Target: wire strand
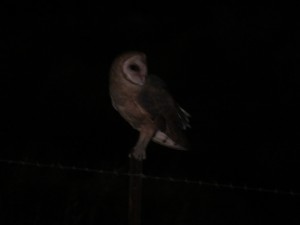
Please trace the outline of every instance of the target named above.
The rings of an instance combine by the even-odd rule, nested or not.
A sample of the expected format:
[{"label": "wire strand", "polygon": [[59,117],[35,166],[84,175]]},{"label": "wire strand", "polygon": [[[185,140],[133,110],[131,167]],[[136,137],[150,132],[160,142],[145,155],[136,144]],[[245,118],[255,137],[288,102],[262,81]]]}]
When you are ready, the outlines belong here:
[{"label": "wire strand", "polygon": [[136,174],[125,172],[119,172],[116,170],[112,171],[96,169],[78,167],[74,166],[69,166],[58,164],[59,163],[53,164],[45,164],[37,162],[21,161],[12,160],[6,159],[0,159],[0,162],[8,164],[26,166],[30,166],[40,168],[49,168],[53,169],[66,170],[78,172],[82,172],[102,174],[117,176],[135,176],[140,177],[144,179],[150,179],[158,181],[164,181],[176,183],[193,184],[197,185],[202,186],[214,187],[220,189],[224,189],[239,190],[249,192],[261,192],[275,194],[288,195],[294,197],[300,197],[300,192],[296,192],[291,190],[289,191],[277,189],[271,189],[259,187],[250,187],[246,185],[241,186],[237,185],[220,183],[216,181],[217,182],[210,182],[199,180],[194,180],[182,179],[170,177],[164,177],[154,176],[142,174]]}]

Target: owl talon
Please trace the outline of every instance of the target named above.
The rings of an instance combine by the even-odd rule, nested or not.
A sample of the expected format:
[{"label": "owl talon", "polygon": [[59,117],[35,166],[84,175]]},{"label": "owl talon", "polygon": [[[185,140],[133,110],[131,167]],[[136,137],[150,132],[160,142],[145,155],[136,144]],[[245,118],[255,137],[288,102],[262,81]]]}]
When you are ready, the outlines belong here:
[{"label": "owl talon", "polygon": [[132,157],[139,161],[142,161],[146,159],[146,154],[145,150],[133,149],[131,153],[129,154],[129,158],[133,158]]}]

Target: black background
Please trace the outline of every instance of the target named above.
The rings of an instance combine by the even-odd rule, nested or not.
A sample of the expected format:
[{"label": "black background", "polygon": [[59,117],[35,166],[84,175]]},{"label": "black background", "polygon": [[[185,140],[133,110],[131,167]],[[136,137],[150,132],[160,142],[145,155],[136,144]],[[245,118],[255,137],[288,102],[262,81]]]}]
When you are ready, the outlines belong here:
[{"label": "black background", "polygon": [[[128,177],[67,170],[55,168],[41,167],[36,164],[71,166],[126,173],[128,169],[128,152],[135,143],[138,135],[118,114],[111,106],[108,90],[108,75],[111,62],[119,53],[129,50],[144,51],[148,57],[149,71],[164,79],[176,100],[192,115],[191,121],[192,129],[186,131],[192,147],[188,152],[175,151],[151,143],[148,148],[148,157],[144,164],[144,173],[151,176],[170,177],[275,190],[300,192],[299,180],[299,65],[299,26],[297,22],[297,6],[284,4],[210,1],[192,5],[182,2],[164,6],[153,2],[111,2],[106,4],[92,1],[68,2],[26,3],[9,3],[2,5],[1,52],[4,56],[1,65],[1,157],[1,224],[127,224],[127,213]],[[244,191],[214,186],[188,184],[144,179],[143,194],[143,224],[266,224],[277,221],[287,224],[299,224],[299,196],[258,191]],[[32,162],[35,166],[8,163],[5,159],[20,162]]]}]

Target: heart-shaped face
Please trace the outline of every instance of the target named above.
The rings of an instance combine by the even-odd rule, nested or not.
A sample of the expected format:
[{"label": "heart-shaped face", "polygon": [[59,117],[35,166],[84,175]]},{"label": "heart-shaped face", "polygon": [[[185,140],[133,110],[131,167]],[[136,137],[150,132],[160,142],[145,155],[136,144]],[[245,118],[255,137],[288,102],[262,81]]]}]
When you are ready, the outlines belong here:
[{"label": "heart-shaped face", "polygon": [[122,69],[126,79],[132,83],[136,84],[137,85],[143,85],[145,82],[147,74],[147,69],[145,60],[145,56],[142,54],[138,54],[131,56],[127,59],[124,62]]}]

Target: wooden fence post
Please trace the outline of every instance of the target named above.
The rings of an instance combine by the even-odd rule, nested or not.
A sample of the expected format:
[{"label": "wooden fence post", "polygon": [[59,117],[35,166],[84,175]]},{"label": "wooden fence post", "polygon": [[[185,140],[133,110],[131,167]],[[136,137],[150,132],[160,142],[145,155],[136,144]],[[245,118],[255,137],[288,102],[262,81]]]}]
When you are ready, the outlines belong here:
[{"label": "wooden fence post", "polygon": [[129,209],[128,213],[129,225],[141,225],[141,210],[142,190],[142,178],[143,162],[142,160],[140,161],[133,158],[135,157],[130,157],[130,165],[129,196]]}]

